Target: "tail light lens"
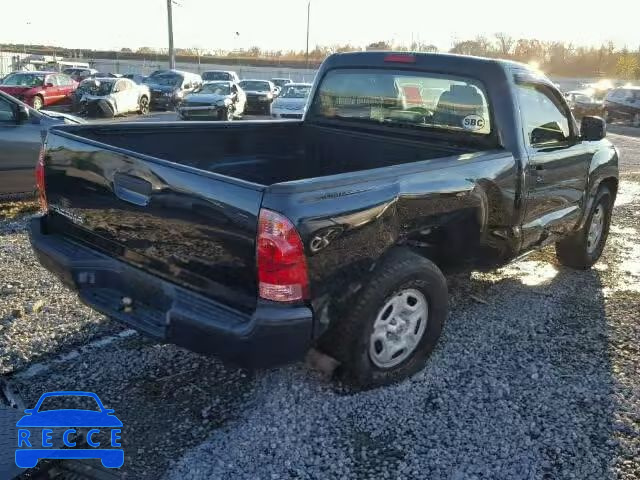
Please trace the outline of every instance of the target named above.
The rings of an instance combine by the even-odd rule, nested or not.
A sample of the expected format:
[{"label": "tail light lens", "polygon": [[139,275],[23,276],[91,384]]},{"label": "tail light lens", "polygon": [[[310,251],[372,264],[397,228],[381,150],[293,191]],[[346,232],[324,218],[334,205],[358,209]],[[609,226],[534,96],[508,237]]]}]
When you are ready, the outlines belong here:
[{"label": "tail light lens", "polygon": [[40,206],[42,211],[46,212],[48,209],[48,204],[46,196],[45,179],[45,165],[44,161],[45,157],[45,148],[44,143],[40,150],[36,166],[35,173],[36,187],[37,187]]},{"label": "tail light lens", "polygon": [[307,265],[301,238],[292,223],[285,217],[275,212],[265,209],[261,209],[259,217],[257,244],[257,261],[259,296],[264,299],[281,302],[289,302],[307,299],[309,294]]}]

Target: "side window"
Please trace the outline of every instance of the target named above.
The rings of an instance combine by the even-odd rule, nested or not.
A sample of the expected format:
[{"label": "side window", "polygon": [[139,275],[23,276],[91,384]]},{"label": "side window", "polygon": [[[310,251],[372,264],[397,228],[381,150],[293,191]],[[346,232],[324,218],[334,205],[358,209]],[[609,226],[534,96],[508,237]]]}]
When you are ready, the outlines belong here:
[{"label": "side window", "polygon": [[517,86],[518,95],[524,128],[530,145],[534,147],[546,147],[567,142],[571,138],[570,117],[563,104],[546,86],[526,84]]},{"label": "side window", "polygon": [[14,110],[11,103],[3,98],[0,98],[0,122],[4,123],[5,122],[13,122],[15,118],[14,114]]}]

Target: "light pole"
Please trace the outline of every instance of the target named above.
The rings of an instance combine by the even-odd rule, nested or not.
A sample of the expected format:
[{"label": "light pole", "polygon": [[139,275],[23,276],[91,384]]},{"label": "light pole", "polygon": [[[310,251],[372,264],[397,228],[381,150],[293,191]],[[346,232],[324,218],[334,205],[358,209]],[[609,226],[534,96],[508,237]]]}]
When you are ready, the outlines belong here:
[{"label": "light pole", "polygon": [[167,0],[168,29],[169,47],[169,69],[175,69],[175,56],[173,38],[172,12],[172,0]]},{"label": "light pole", "polygon": [[310,15],[310,0],[308,1],[307,16],[307,20],[306,41],[306,67],[308,70],[309,66],[309,37]]}]

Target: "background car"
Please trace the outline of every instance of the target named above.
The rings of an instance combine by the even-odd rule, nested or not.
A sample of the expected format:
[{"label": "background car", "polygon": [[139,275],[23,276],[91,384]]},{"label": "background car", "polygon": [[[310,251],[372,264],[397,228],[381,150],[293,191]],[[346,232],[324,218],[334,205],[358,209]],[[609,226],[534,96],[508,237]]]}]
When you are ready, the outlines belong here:
[{"label": "background car", "polygon": [[604,102],[604,117],[608,122],[619,121],[625,121],[629,122],[636,127],[640,127],[640,86],[632,86],[613,89],[607,95]]},{"label": "background car", "polygon": [[280,94],[273,103],[271,109],[272,117],[277,118],[284,118],[301,119],[303,116],[312,85],[309,83],[290,83],[284,86]]},{"label": "background car", "polygon": [[272,78],[271,81],[275,86],[276,87],[275,94],[276,96],[280,95],[281,92],[284,86],[288,84],[292,83],[292,80],[288,78]]},{"label": "background car", "polygon": [[[89,115],[111,117],[128,113],[136,112],[144,115],[149,112],[151,94],[147,85],[139,85],[129,79],[123,78],[97,78],[84,81],[88,83],[86,91],[84,85],[82,89],[82,96],[79,101],[81,111],[85,112]],[[94,82],[93,89],[91,83]]]},{"label": "background car", "polygon": [[578,120],[585,116],[603,116],[603,101],[594,97],[589,90],[585,91],[570,91],[565,94],[565,98],[575,117]]},{"label": "background car", "polygon": [[37,111],[10,95],[0,92],[0,199],[19,196],[23,194],[32,194],[35,189],[34,170],[42,141],[42,132],[52,125],[83,123],[82,119],[63,113],[43,110]]},{"label": "background car", "polygon": [[201,76],[193,73],[174,70],[170,70],[148,77],[145,83],[149,87],[151,94],[151,109],[172,109],[177,107],[182,101],[184,96],[200,88],[203,83]]},{"label": "background car", "polygon": [[271,105],[275,96],[275,86],[271,81],[261,80],[242,80],[239,84],[246,94],[247,98],[247,106],[245,110],[261,113],[266,115],[270,115],[271,109]]},{"label": "background car", "polygon": [[5,77],[0,85],[0,90],[13,96],[33,107],[34,109],[38,110],[43,107],[54,106],[70,106],[73,94],[79,84],[72,79],[67,75],[54,72],[16,72]]},{"label": "background car", "polygon": [[192,119],[204,119],[211,118],[230,121],[241,116],[244,112],[246,104],[246,95],[242,89],[236,82],[224,81],[217,82],[207,82],[197,91],[185,96],[182,103],[178,108],[178,112],[181,118],[185,120]]},{"label": "background car", "polygon": [[143,75],[139,74],[129,73],[124,75],[123,74],[123,78],[127,78],[139,84],[143,84],[147,77]]},{"label": "background car", "polygon": [[201,75],[203,82],[216,81],[230,81],[238,83],[240,80],[238,74],[234,71],[212,70],[208,71],[204,71]]},{"label": "background car", "polygon": [[73,79],[78,82],[80,82],[86,78],[95,77],[99,70],[94,69],[76,68],[66,68],[62,70],[62,74],[63,73],[70,76]]}]

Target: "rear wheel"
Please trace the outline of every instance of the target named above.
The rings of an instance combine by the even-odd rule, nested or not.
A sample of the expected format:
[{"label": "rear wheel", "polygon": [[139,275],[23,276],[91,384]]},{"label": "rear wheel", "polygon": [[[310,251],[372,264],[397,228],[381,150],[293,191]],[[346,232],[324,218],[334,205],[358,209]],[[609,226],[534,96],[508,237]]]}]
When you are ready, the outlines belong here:
[{"label": "rear wheel", "polygon": [[556,243],[556,254],[560,263],[566,266],[579,269],[589,269],[600,257],[605,245],[609,230],[613,205],[613,196],[607,187],[602,186],[597,193],[587,220],[580,230]]},{"label": "rear wheel", "polygon": [[331,345],[318,345],[321,349],[341,362],[338,372],[346,382],[360,388],[371,388],[399,381],[415,373],[423,368],[439,337],[448,312],[448,292],[445,278],[437,266],[430,261],[409,251],[398,251],[391,254],[387,259],[374,273],[374,277],[358,297],[343,323],[337,327]]},{"label": "rear wheel", "polygon": [[33,99],[33,107],[35,110],[39,110],[43,107],[44,103],[43,99],[40,95],[36,95]]},{"label": "rear wheel", "polygon": [[139,108],[138,112],[143,115],[147,115],[149,112],[149,100],[146,96],[142,96],[140,99],[139,104]]}]

